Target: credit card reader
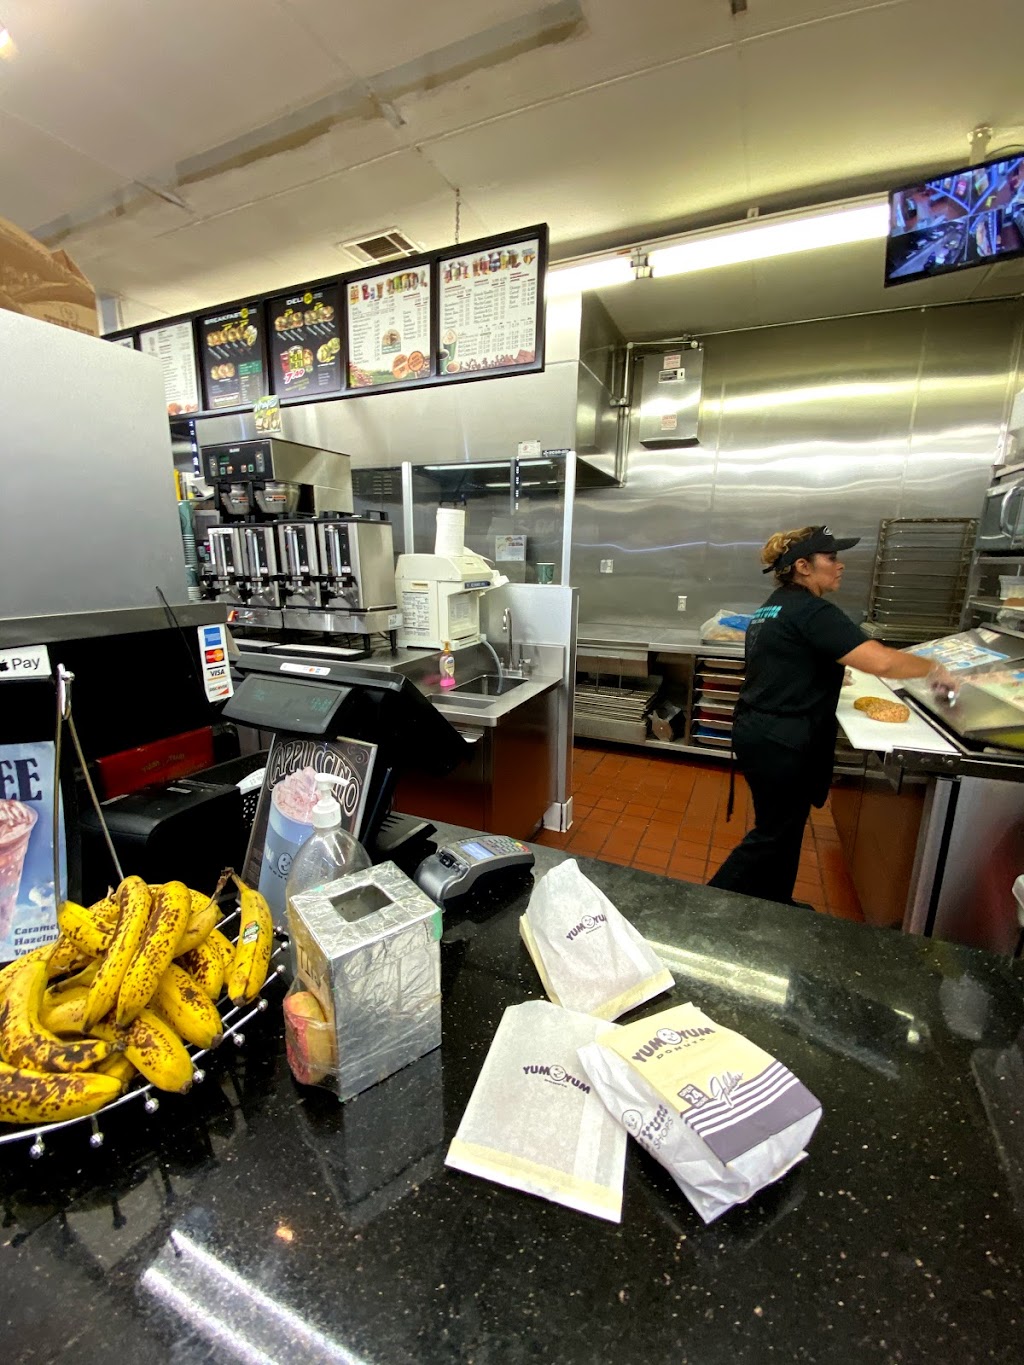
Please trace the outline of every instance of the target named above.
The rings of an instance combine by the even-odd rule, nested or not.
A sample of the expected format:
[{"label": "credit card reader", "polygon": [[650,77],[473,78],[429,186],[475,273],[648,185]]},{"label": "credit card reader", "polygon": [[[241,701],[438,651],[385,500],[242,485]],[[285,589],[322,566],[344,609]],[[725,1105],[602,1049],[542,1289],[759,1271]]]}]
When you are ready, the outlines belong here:
[{"label": "credit card reader", "polygon": [[513,838],[495,835],[481,835],[453,842],[441,848],[421,863],[414,876],[416,884],[439,905],[467,893],[481,877],[512,869],[528,868],[534,866],[534,854],[525,844]]}]

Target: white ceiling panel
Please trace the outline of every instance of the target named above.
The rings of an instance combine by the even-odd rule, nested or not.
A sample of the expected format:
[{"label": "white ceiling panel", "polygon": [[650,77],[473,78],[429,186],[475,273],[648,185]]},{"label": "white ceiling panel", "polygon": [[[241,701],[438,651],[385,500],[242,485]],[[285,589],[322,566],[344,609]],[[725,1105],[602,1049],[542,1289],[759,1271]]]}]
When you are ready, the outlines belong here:
[{"label": "white ceiling panel", "polygon": [[357,16],[352,5],[333,0],[281,0],[282,9],[344,62],[353,73],[365,79],[424,58],[424,54],[462,43],[472,52],[472,40],[490,29],[535,15],[541,16],[552,6],[544,0],[475,0],[471,5],[462,0],[435,0],[427,7],[419,0],[392,0],[380,16],[383,22],[374,22],[374,15],[361,5]]},{"label": "white ceiling panel", "polygon": [[[457,184],[495,231],[507,224],[556,217],[556,237],[563,240],[611,232],[628,223],[642,225],[694,214],[718,202],[722,182],[744,177],[744,166],[737,111],[722,106],[697,129],[680,108],[676,73],[656,70],[628,83],[590,92],[564,103],[557,110],[535,109],[436,143],[429,153],[450,183]],[[696,106],[715,101],[716,90],[730,81],[736,53],[723,50],[690,69],[689,92]]]},{"label": "white ceiling panel", "polygon": [[0,214],[26,227],[51,219],[75,203],[109,195],[121,187],[122,177],[104,165],[10,115],[0,111]]},{"label": "white ceiling panel", "polygon": [[5,0],[3,16],[18,46],[18,58],[0,72],[0,108],[14,109],[30,122],[131,176],[151,174],[324,94],[347,77],[337,58],[272,0],[96,0],[71,5],[65,0]]}]

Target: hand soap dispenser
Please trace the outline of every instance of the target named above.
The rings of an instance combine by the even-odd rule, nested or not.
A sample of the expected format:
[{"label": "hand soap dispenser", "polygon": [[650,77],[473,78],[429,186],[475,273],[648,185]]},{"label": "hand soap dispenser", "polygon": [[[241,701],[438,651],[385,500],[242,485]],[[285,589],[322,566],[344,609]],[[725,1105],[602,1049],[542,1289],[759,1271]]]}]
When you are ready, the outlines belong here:
[{"label": "hand soap dispenser", "polygon": [[289,905],[294,895],[317,888],[351,873],[365,871],[371,867],[371,860],[365,848],[342,826],[340,805],[333,792],[334,787],[346,787],[349,780],[329,774],[319,774],[316,780],[320,795],[312,811],[313,834],[300,846],[293,862],[286,889],[286,899]]}]

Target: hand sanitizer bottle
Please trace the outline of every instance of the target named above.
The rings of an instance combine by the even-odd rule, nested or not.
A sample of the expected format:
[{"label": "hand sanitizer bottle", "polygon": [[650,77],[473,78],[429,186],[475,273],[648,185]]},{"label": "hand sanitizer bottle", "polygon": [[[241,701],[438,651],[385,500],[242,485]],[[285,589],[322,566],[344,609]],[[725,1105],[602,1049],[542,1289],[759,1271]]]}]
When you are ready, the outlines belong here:
[{"label": "hand sanitizer bottle", "polygon": [[455,660],[451,650],[450,642],[444,641],[444,648],[439,660],[440,680],[439,686],[443,689],[449,689],[455,687]]},{"label": "hand sanitizer bottle", "polygon": [[290,906],[294,895],[322,886],[347,874],[369,869],[372,864],[366,849],[342,826],[340,805],[333,792],[334,787],[347,787],[348,779],[322,773],[316,779],[320,794],[312,813],[313,833],[301,846],[295,856],[286,888],[286,898]]}]

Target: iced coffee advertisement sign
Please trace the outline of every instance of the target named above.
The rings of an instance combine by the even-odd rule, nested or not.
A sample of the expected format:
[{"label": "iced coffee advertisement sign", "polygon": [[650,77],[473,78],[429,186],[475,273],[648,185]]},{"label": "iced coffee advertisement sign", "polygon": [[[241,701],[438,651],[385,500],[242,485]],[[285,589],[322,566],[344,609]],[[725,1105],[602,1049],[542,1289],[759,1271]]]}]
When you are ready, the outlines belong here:
[{"label": "iced coffee advertisement sign", "polygon": [[533,365],[537,357],[540,242],[537,237],[488,249],[472,250],[440,260],[440,374],[449,376]]},{"label": "iced coffee advertisement sign", "polygon": [[349,356],[348,373],[350,388],[365,388],[426,379],[432,375],[430,355],[430,270],[426,265],[347,283],[348,344]]},{"label": "iced coffee advertisement sign", "polygon": [[332,741],[277,736],[273,739],[246,857],[245,882],[256,885],[267,900],[276,923],[284,927],[286,912],[285,889],[296,852],[313,833],[312,810],[318,799],[316,776],[326,773],[341,779],[344,785],[336,785],[333,793],[341,808],[343,828],[357,838],[366,804],[376,745],[345,739]]},{"label": "iced coffee advertisement sign", "polygon": [[[57,938],[54,888],[52,811],[53,807],[54,747],[50,741],[0,745],[0,962],[8,961]],[[59,824],[61,895],[66,885],[66,856],[63,812],[61,808]]]}]

